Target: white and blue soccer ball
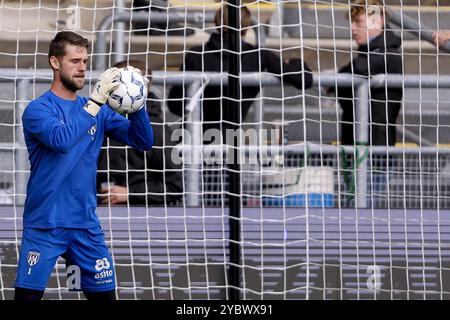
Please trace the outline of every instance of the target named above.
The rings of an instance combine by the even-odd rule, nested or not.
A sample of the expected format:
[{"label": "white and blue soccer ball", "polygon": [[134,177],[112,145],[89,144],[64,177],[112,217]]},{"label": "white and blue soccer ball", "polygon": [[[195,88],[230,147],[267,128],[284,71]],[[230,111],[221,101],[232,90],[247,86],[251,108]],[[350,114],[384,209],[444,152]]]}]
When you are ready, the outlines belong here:
[{"label": "white and blue soccer ball", "polygon": [[142,75],[137,72],[127,68],[120,68],[120,78],[117,80],[120,84],[111,94],[108,100],[108,104],[112,109],[121,114],[130,114],[140,109],[145,103],[147,96],[147,85]]}]

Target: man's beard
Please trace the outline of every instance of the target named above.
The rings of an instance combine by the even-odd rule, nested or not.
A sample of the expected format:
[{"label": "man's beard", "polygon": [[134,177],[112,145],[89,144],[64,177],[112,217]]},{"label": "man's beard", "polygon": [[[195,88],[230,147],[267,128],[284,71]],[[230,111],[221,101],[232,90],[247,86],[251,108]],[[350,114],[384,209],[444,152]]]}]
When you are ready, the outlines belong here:
[{"label": "man's beard", "polygon": [[75,92],[82,89],[84,85],[84,81],[83,84],[79,85],[74,81],[73,81],[67,77],[64,73],[60,72],[60,76],[61,82],[65,88],[73,92]]}]

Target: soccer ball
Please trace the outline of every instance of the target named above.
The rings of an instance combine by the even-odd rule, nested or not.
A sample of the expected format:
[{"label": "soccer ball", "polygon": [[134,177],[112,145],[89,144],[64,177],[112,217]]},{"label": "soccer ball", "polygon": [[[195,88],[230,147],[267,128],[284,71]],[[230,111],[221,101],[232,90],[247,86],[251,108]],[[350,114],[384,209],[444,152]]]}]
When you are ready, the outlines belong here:
[{"label": "soccer ball", "polygon": [[112,109],[121,114],[130,114],[140,109],[146,101],[147,95],[147,85],[142,75],[128,68],[120,68],[120,76],[117,81],[121,84],[109,95],[108,104]]}]

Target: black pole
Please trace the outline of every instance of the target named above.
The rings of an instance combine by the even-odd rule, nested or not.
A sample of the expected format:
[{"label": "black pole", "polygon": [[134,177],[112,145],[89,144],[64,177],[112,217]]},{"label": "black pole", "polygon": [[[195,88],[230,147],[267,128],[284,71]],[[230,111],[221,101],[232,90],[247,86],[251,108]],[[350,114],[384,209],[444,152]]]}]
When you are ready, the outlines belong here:
[{"label": "black pole", "polygon": [[[228,276],[229,281],[228,296],[230,300],[239,300],[240,284],[240,185],[240,176],[239,151],[240,137],[232,141],[226,140],[226,144],[230,144],[233,155],[229,164],[229,195],[228,199],[229,203],[229,250],[230,248]],[[228,0],[228,24],[231,28],[227,28],[229,49],[228,54],[228,97],[226,107],[227,118],[231,123],[223,127],[235,130],[240,128],[240,84],[239,80],[240,64],[240,53],[241,48],[240,43],[240,0]],[[231,136],[226,133],[225,137]]]}]

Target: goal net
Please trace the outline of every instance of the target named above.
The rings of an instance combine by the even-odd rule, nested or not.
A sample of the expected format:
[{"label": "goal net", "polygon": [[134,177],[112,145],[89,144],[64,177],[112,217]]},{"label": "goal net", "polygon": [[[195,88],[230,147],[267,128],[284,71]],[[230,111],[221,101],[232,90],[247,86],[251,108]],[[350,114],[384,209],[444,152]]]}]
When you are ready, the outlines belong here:
[{"label": "goal net", "polygon": [[[53,77],[47,58],[49,43],[58,31],[73,30],[91,41],[86,85],[78,94],[87,96],[100,73],[119,62],[136,65],[152,78],[147,108],[156,137],[153,150],[144,154],[106,138],[98,160],[97,188],[99,203],[97,211],[114,261],[118,299],[391,299],[450,299],[450,148],[449,131],[450,119],[450,46],[448,1],[393,0],[375,1],[326,0],[320,1],[261,1],[95,0],[21,1],[2,0],[0,8],[0,299],[12,299],[22,232],[22,216],[30,167],[23,132],[21,116],[28,103],[49,89]],[[45,299],[85,299],[75,288],[71,271],[60,257],[49,279]]]}]

